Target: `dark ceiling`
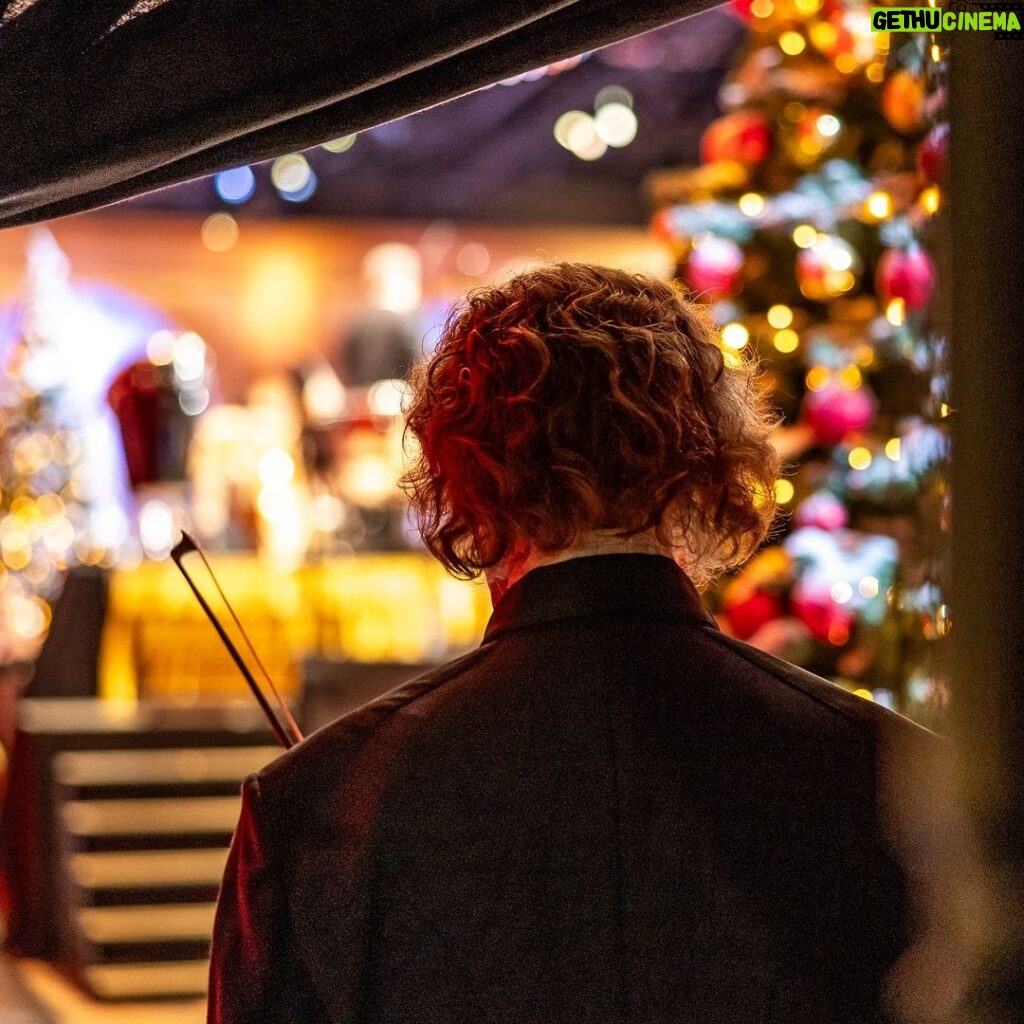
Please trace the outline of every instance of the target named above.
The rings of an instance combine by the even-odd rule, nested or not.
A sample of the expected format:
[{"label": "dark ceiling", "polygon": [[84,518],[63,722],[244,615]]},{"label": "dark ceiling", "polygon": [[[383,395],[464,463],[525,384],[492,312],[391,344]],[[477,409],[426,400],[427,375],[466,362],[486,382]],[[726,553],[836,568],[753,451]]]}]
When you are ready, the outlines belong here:
[{"label": "dark ceiling", "polygon": [[[512,222],[640,224],[650,215],[641,184],[652,169],[697,163],[700,134],[717,113],[716,92],[744,35],[743,26],[722,7],[588,54],[577,66],[532,80],[497,85],[363,133],[346,153],[331,153],[319,148],[305,152],[318,180],[315,193],[301,204],[282,199],[271,184],[269,163],[254,167],[258,187],[246,204],[232,208],[218,197],[211,178],[200,179],[131,200],[132,207],[189,212],[229,209],[244,217],[314,216],[318,217],[443,219]],[[630,90],[639,126],[634,142],[588,163],[557,144],[552,131],[558,116],[572,108],[593,113],[595,94],[609,84]]]}]

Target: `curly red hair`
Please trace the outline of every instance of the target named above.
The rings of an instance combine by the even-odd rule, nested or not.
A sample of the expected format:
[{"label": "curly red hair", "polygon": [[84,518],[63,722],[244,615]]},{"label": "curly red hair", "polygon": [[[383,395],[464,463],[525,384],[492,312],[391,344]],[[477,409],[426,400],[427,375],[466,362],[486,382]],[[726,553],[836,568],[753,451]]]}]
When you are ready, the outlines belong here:
[{"label": "curly red hair", "polygon": [[587,531],[602,529],[627,538],[653,529],[661,543],[680,550],[680,561],[698,586],[747,559],[766,535],[775,513],[774,484],[780,465],[768,438],[775,424],[750,365],[728,366],[706,313],[672,287],[652,277],[584,264],[559,263],[526,272],[499,286],[478,290],[450,315],[433,357],[414,371],[406,430],[419,445],[401,483],[416,512],[425,544],[454,575],[470,578],[497,564],[524,542],[546,553],[566,547]]}]

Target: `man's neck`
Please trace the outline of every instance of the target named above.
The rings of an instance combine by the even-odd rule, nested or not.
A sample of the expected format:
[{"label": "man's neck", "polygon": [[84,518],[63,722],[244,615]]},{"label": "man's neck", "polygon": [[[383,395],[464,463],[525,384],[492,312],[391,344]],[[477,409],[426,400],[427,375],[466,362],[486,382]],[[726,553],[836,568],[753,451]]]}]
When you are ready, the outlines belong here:
[{"label": "man's neck", "polygon": [[485,572],[492,599],[492,604],[496,605],[507,589],[533,569],[577,558],[597,555],[626,553],[663,555],[676,560],[678,552],[660,543],[652,530],[625,538],[618,536],[611,530],[595,530],[580,535],[572,545],[555,551],[545,552],[528,545],[517,547],[499,564]]}]

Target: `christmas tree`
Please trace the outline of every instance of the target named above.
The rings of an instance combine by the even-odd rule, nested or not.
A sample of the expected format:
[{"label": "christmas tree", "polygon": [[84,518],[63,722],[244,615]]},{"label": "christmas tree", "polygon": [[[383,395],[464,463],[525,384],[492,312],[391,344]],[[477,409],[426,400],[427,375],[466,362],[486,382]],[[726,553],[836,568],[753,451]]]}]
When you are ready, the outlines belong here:
[{"label": "christmas tree", "polygon": [[45,636],[50,620],[52,604],[68,568],[76,563],[98,563],[105,554],[89,540],[89,483],[81,460],[81,446],[63,398],[63,371],[47,339],[55,303],[59,304],[67,282],[67,261],[50,235],[38,234],[30,249],[25,303],[19,336],[4,352],[4,372],[0,385],[0,609],[0,664],[30,661]]},{"label": "christmas tree", "polygon": [[945,595],[949,497],[943,466],[947,456],[946,312],[942,304],[941,227],[948,130],[943,121],[945,57],[926,34],[898,38],[872,31],[867,4],[829,0],[736,0],[732,10],[750,24],[750,36],[720,94],[723,112],[702,137],[700,167],[653,174],[654,227],[676,250],[680,280],[696,298],[711,303],[727,362],[759,358],[764,380],[784,420],[775,440],[789,467],[775,490],[784,514],[775,535],[749,566],[710,596],[724,629],[926,721],[935,722],[947,697],[940,643],[950,627]]}]

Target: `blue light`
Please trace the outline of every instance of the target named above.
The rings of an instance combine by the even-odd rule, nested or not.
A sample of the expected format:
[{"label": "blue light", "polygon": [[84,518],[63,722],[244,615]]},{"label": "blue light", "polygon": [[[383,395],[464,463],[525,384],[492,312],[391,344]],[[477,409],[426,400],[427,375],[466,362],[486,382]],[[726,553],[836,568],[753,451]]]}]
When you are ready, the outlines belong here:
[{"label": "blue light", "polygon": [[214,186],[219,196],[226,202],[234,204],[243,203],[253,196],[256,186],[255,176],[249,166],[242,166],[217,173],[214,177]]},{"label": "blue light", "polygon": [[308,179],[301,189],[295,191],[289,192],[278,190],[280,197],[290,202],[297,203],[303,202],[310,198],[316,190],[317,184],[317,179],[315,173],[310,169]]}]

